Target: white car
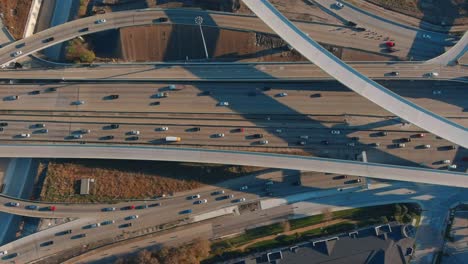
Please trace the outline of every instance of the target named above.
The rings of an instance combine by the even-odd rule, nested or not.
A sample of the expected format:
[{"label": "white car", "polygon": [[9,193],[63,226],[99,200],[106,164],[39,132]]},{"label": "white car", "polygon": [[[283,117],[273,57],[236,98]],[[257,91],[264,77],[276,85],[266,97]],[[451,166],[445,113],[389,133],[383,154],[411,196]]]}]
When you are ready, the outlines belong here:
[{"label": "white car", "polygon": [[223,101],[224,102],[219,102],[218,105],[221,106],[229,106],[229,102]]},{"label": "white car", "polygon": [[425,149],[430,149],[431,147],[431,145],[427,144],[423,146]]},{"label": "white car", "polygon": [[289,94],[282,92],[284,93],[279,93],[278,96],[280,97],[284,97],[288,95]]},{"label": "white car", "polygon": [[96,21],[96,24],[102,24],[106,22],[106,19],[100,19]]},{"label": "white car", "polygon": [[15,57],[17,57],[23,54],[24,53],[20,50],[13,53],[14,58]]},{"label": "white car", "polygon": [[248,187],[246,184],[245,186],[241,186],[240,188],[241,192],[243,190],[247,190],[248,188]]},{"label": "white car", "polygon": [[101,226],[101,224],[99,223],[95,223],[90,225],[89,224],[89,228],[96,228]]},{"label": "white car", "polygon": [[331,130],[331,134],[338,135],[341,133],[339,130]]},{"label": "white car", "polygon": [[455,164],[451,164],[453,165],[448,165],[448,168],[451,169],[457,169],[457,165]]},{"label": "white car", "polygon": [[81,105],[85,104],[85,101],[83,100],[76,100],[78,101],[74,101],[73,104],[76,105]]},{"label": "white car", "polygon": [[19,135],[21,138],[29,138],[32,136],[28,133],[23,133]]},{"label": "white car", "polygon": [[223,133],[218,133],[214,135],[216,136],[214,137],[222,138],[226,135]]},{"label": "white car", "polygon": [[338,8],[340,8],[340,9],[344,7],[344,5],[343,4],[339,2],[335,2],[335,6]]},{"label": "white car", "polygon": [[0,256],[3,256],[8,254],[8,251],[6,250],[4,251],[0,251]]},{"label": "white car", "polygon": [[140,133],[141,132],[137,130],[133,130],[129,132],[131,136],[132,135],[139,135]]},{"label": "white car", "polygon": [[451,160],[443,160],[442,162],[445,164],[450,164],[451,162]]},{"label": "white car", "polygon": [[428,34],[423,34],[422,37],[426,39],[431,39],[431,36]]},{"label": "white car", "polygon": [[207,199],[201,199],[203,200],[198,200],[193,203],[194,204],[203,204],[207,203]]},{"label": "white car", "polygon": [[437,72],[431,72],[427,73],[427,76],[430,77],[438,77],[439,75],[439,73]]},{"label": "white car", "polygon": [[168,131],[168,127],[162,127],[158,129],[161,131]]},{"label": "white car", "polygon": [[14,207],[18,207],[21,205],[17,202],[9,202],[9,206]]},{"label": "white car", "polygon": [[82,134],[89,134],[91,131],[92,130],[86,129],[81,129],[79,132]]},{"label": "white car", "polygon": [[258,144],[265,145],[266,145],[270,142],[267,140],[262,140],[258,142],[260,143]]}]

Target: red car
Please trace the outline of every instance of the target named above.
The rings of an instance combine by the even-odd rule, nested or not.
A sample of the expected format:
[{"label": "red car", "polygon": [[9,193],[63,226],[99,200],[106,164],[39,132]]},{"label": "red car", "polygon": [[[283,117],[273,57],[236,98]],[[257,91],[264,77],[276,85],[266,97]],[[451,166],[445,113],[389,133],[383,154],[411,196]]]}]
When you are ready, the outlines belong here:
[{"label": "red car", "polygon": [[244,132],[244,128],[239,128],[238,131],[240,132]]},{"label": "red car", "polygon": [[385,43],[387,47],[394,47],[395,46],[395,42],[391,41],[388,41]]},{"label": "red car", "polygon": [[48,209],[50,211],[56,211],[56,206],[49,206]]}]

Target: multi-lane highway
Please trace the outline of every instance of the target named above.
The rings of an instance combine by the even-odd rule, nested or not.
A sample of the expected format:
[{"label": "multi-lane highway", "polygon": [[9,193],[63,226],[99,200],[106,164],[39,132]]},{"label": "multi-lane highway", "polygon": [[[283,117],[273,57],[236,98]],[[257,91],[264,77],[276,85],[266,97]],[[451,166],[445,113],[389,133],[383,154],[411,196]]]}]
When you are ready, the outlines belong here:
[{"label": "multi-lane highway", "polygon": [[468,147],[468,129],[427,110],[403,98],[368,78],[337,58],[323,47],[301,31],[278,11],[273,5],[266,0],[255,1],[245,0],[244,1],[248,7],[280,36],[310,61],[314,63],[337,80],[359,94],[389,111],[410,122],[420,127],[437,135],[445,138],[464,147]]},{"label": "multi-lane highway", "polygon": [[[37,33],[29,37],[6,46],[0,49],[0,64],[6,64],[25,56],[56,44],[79,36],[117,28],[140,25],[173,23],[174,24],[195,25],[195,16],[203,16],[204,26],[259,32],[272,33],[270,29],[256,17],[217,12],[209,12],[197,10],[171,9],[164,10],[158,9],[141,10],[118,12],[78,19]],[[385,55],[398,56],[403,58],[411,56],[416,59],[424,60],[436,56],[447,43],[443,41],[431,41],[410,53],[413,39],[409,38],[394,38],[394,35],[400,34],[398,30],[390,32],[389,36],[369,37],[369,32],[357,32],[350,27],[304,22],[297,22],[298,27],[312,37],[323,43],[331,43],[340,46],[367,50]],[[389,54],[384,45],[385,40],[394,39],[398,44],[398,51]],[[166,17],[168,22],[158,22],[159,17]],[[98,22],[101,18],[106,22]],[[16,53],[20,50],[22,54]]]}]

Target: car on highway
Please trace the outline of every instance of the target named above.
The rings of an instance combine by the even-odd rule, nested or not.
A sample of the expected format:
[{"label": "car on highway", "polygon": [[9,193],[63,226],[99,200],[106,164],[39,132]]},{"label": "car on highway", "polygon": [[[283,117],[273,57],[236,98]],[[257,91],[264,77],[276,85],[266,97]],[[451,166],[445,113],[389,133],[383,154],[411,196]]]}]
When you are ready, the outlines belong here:
[{"label": "car on highway", "polygon": [[331,134],[338,135],[341,133],[340,130],[331,130]]},{"label": "car on highway", "polygon": [[214,93],[211,91],[204,91],[199,94],[199,95],[206,96],[211,95]]},{"label": "car on highway", "polygon": [[71,103],[74,105],[81,105],[85,104],[85,101],[83,100],[77,100]]},{"label": "car on highway", "polygon": [[43,123],[39,123],[32,125],[32,128],[44,128],[47,126]]},{"label": "car on highway", "polygon": [[19,96],[15,95],[8,97],[9,100],[18,100],[19,98]]},{"label": "car on highway", "polygon": [[160,203],[152,203],[154,204],[149,204],[149,207],[157,207],[163,205]]},{"label": "car on highway", "polygon": [[442,163],[445,164],[450,164],[451,162],[451,160],[443,160]]},{"label": "car on highway", "polygon": [[56,206],[49,206],[45,208],[47,209],[46,210],[54,212],[55,210],[56,212]]},{"label": "car on highway", "polygon": [[156,19],[155,20],[154,18],[153,23],[160,23],[167,22],[168,20],[168,18],[166,17],[161,17]]},{"label": "car on highway", "polygon": [[346,24],[349,26],[353,27],[357,26],[357,23],[356,23],[352,21],[348,21]]},{"label": "car on highway", "polygon": [[372,147],[379,147],[380,145],[380,143],[376,142],[374,143],[373,143],[368,144]]},{"label": "car on highway", "polygon": [[28,205],[24,207],[28,210],[37,210],[38,208],[38,206],[36,205]]},{"label": "car on highway", "polygon": [[277,94],[277,97],[284,97],[288,96],[288,94],[284,92]]},{"label": "car on highway", "polygon": [[259,143],[258,144],[262,145],[266,145],[270,142],[267,140],[262,140],[257,142]]},{"label": "car on highway", "polygon": [[397,71],[393,71],[389,73],[391,76],[399,76],[399,72]]},{"label": "car on highway", "polygon": [[106,135],[108,136],[104,136],[99,139],[106,140],[111,140],[115,138],[113,135]]},{"label": "car on highway", "polygon": [[448,165],[448,169],[457,169],[457,165],[455,164],[451,164],[453,165]]},{"label": "car on highway", "polygon": [[219,102],[218,105],[219,106],[229,106],[229,102],[225,101],[221,101],[223,102]]},{"label": "car on highway", "polygon": [[114,207],[105,207],[107,208],[103,208],[102,211],[107,212],[116,211],[116,208]]},{"label": "car on highway", "polygon": [[220,196],[214,199],[217,201],[225,200],[227,199],[234,198],[234,194],[230,194],[228,195]]},{"label": "car on highway", "polygon": [[83,137],[83,135],[81,134],[74,134],[73,133],[72,138],[77,139],[82,139]]},{"label": "car on highway", "polygon": [[320,143],[323,145],[329,145],[329,141],[327,140],[322,140]]},{"label": "car on highway", "polygon": [[113,95],[109,95],[107,98],[111,100],[114,100],[119,98],[119,95],[117,94],[111,94]]},{"label": "car on highway", "polygon": [[150,207],[146,204],[141,205],[137,206],[136,205],[136,209],[139,209],[140,210],[149,208]]},{"label": "car on highway", "polygon": [[386,41],[385,44],[387,47],[394,47],[396,45],[395,42],[391,41]]},{"label": "car on highway", "polygon": [[212,191],[211,195],[218,195],[223,194],[226,192],[223,190],[218,190],[213,192]]},{"label": "car on highway", "polygon": [[9,201],[8,206],[13,207],[19,207],[20,205],[20,203],[16,202],[10,202]]},{"label": "car on highway", "polygon": [[139,216],[137,215],[131,215],[127,217],[126,216],[126,220],[134,220],[139,218]]},{"label": "car on highway", "polygon": [[194,200],[193,204],[203,204],[207,203],[207,199],[203,199],[195,201]]},{"label": "car on highway", "polygon": [[427,75],[425,76],[430,77],[438,77],[439,75],[439,73],[437,72],[430,72],[425,74]]},{"label": "car on highway", "polygon": [[425,137],[425,134],[423,133],[419,133],[415,135],[415,137],[419,137],[420,138]]},{"label": "car on highway", "polygon": [[108,127],[112,129],[117,129],[121,126],[118,124],[110,124]]},{"label": "car on highway", "polygon": [[232,201],[234,203],[238,203],[247,201],[246,200],[246,198],[242,198],[244,197],[240,198],[239,198]]},{"label": "car on highway", "polygon": [[253,137],[256,138],[262,138],[265,136],[262,134],[254,134]]},{"label": "car on highway", "polygon": [[344,7],[344,5],[343,4],[339,2],[335,2],[335,4],[334,4],[336,8],[340,9]]},{"label": "car on highway", "polygon": [[47,134],[48,133],[48,129],[42,129],[35,131],[38,133]]},{"label": "car on highway", "polygon": [[403,142],[411,142],[411,138],[402,138],[398,141]]},{"label": "car on highway", "polygon": [[120,224],[119,228],[124,228],[131,227],[134,225],[131,223],[126,223],[121,225]]},{"label": "car on highway", "polygon": [[163,93],[158,93],[153,96],[156,98],[165,98],[169,96],[170,95],[166,92],[161,92]]},{"label": "car on highway", "polygon": [[98,21],[97,19],[95,23],[97,24],[101,24],[106,23],[106,19],[99,19]]},{"label": "car on highway", "polygon": [[377,134],[380,136],[387,136],[388,134],[389,133],[385,131],[381,131]]},{"label": "car on highway", "polygon": [[453,150],[457,149],[457,146],[453,145],[452,145],[445,147],[449,150]]},{"label": "car on highway", "polygon": [[122,210],[134,210],[136,208],[135,205],[128,205],[130,206],[123,207]]},{"label": "car on highway", "polygon": [[16,51],[13,53],[12,54],[13,57],[17,57],[23,54],[24,53],[20,50],[19,50],[17,51]]},{"label": "car on highway", "polygon": [[54,244],[54,241],[50,240],[52,241],[47,241],[40,244],[40,247],[44,247],[49,246]]},{"label": "car on highway", "polygon": [[191,200],[192,199],[197,199],[201,197],[201,195],[199,194],[195,194],[197,195],[192,195],[187,197],[187,199]]},{"label": "car on highway", "polygon": [[442,94],[442,91],[440,90],[433,90],[432,93],[434,95],[438,95]]},{"label": "car on highway", "polygon": [[304,146],[306,145],[306,141],[297,141],[297,145]]},{"label": "car on highway", "polygon": [[22,133],[18,135],[20,136],[18,137],[23,138],[29,138],[32,136],[28,133]]},{"label": "car on highway", "polygon": [[156,102],[151,102],[150,105],[152,106],[156,106],[162,104],[158,101],[154,101]]},{"label": "car on highway", "polygon": [[91,229],[92,228],[96,228],[101,226],[101,224],[99,223],[94,223],[87,226],[87,228]]},{"label": "car on highway", "polygon": [[8,124],[7,122],[0,122],[0,127],[4,127],[9,125]]},{"label": "car on highway", "polygon": [[4,128],[2,127],[0,127],[0,132],[3,132],[4,130]]},{"label": "car on highway", "polygon": [[53,87],[50,87],[45,90],[48,92],[53,92],[57,91],[57,88]]},{"label": "car on highway", "polygon": [[126,138],[126,140],[131,141],[135,141],[139,140],[139,137],[137,136],[133,136]]},{"label": "car on highway", "polygon": [[91,130],[89,129],[80,129],[78,132],[82,134],[87,134],[91,133]]},{"label": "car on highway", "polygon": [[82,234],[78,234],[71,237],[71,239],[76,239],[83,238],[87,236],[87,234],[83,233]]},{"label": "car on highway", "polygon": [[313,93],[315,94],[311,94],[310,97],[313,98],[317,98],[322,97],[321,93]]},{"label": "car on highway", "polygon": [[430,149],[431,147],[431,145],[427,144],[423,145],[423,148],[426,149]]},{"label": "car on highway", "polygon": [[140,131],[136,130],[132,130],[128,132],[130,133],[128,134],[133,135],[140,135]]},{"label": "car on highway", "polygon": [[54,37],[50,37],[42,40],[43,43],[47,43],[53,41],[54,39]]},{"label": "car on highway", "polygon": [[40,94],[40,90],[35,90],[33,91],[32,91],[28,94],[32,95],[36,95]]},{"label": "car on highway", "polygon": [[402,143],[398,143],[394,144],[394,147],[398,148],[402,148],[406,147],[406,144]]},{"label": "car on highway", "polygon": [[115,220],[107,220],[105,221],[104,221],[100,224],[103,225],[110,225],[115,223]]},{"label": "car on highway", "polygon": [[168,127],[161,127],[156,130],[160,131],[168,131]]},{"label": "car on highway", "polygon": [[248,188],[248,186],[246,185],[242,186],[238,189],[242,191],[244,190],[247,190]]},{"label": "car on highway", "polygon": [[8,254],[8,251],[6,250],[2,251],[0,251],[0,256],[4,256]]},{"label": "car on highway", "polygon": [[180,214],[188,214],[192,213],[192,209],[185,209],[187,210],[183,210],[178,213]]},{"label": "car on highway", "polygon": [[215,136],[213,137],[221,138],[225,137],[225,134],[223,133],[218,133],[213,135]]}]

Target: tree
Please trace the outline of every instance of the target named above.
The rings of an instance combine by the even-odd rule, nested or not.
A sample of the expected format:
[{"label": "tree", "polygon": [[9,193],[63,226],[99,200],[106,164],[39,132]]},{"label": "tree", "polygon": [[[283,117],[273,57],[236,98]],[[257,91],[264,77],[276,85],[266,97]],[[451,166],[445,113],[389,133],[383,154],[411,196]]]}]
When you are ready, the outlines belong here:
[{"label": "tree", "polygon": [[144,264],[158,264],[160,263],[157,258],[153,257],[152,253],[150,251],[146,250],[143,250],[139,252],[135,258],[135,264],[139,263]]},{"label": "tree", "polygon": [[406,215],[403,215],[402,219],[403,223],[410,223],[412,221],[412,217],[408,214],[404,214]]},{"label": "tree", "polygon": [[408,213],[408,209],[406,205],[402,205],[401,208],[402,206],[402,211],[401,215],[404,215]]},{"label": "tree", "polygon": [[402,214],[402,209],[400,205],[399,204],[395,204],[394,207],[394,214],[396,218]]},{"label": "tree", "polygon": [[389,222],[387,217],[385,216],[381,216],[380,219],[381,222],[384,223],[388,223]]}]

